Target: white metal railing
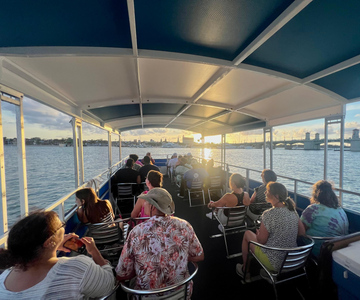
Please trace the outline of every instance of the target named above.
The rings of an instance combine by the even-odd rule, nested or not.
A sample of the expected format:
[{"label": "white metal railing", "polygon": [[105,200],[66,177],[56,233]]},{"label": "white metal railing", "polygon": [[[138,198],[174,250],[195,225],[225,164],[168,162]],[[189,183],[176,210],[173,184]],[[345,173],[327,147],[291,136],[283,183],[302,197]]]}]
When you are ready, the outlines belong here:
[{"label": "white metal railing", "polygon": [[[105,183],[109,181],[109,188],[110,190],[111,186],[110,177],[120,168],[123,166],[125,161],[126,161],[127,157],[126,157],[115,164],[79,187],[45,208],[45,211],[49,211],[53,210],[58,209],[58,214],[60,219],[64,221],[68,221],[75,212],[77,208],[76,206],[72,207],[69,212],[65,216],[65,202],[71,197],[79,190],[86,187],[93,187],[97,194],[100,189]],[[4,235],[0,237],[0,247],[3,247],[6,243],[8,235],[8,230]]]}]

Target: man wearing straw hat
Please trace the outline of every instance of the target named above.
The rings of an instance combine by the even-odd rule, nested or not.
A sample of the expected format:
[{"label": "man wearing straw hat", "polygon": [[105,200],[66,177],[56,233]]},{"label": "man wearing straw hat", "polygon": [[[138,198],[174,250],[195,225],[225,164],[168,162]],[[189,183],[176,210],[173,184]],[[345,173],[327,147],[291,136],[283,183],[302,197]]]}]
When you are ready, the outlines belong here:
[{"label": "man wearing straw hat", "polygon": [[120,281],[132,278],[136,275],[134,289],[149,290],[172,285],[188,277],[188,261],[198,262],[204,259],[204,254],[203,249],[192,227],[187,221],[171,216],[174,212],[175,206],[171,196],[169,192],[162,188],[154,188],[146,194],[142,194],[138,197],[146,200],[144,209],[146,214],[150,216],[150,219],[136,226],[130,233],[126,241],[116,268],[117,277]]}]

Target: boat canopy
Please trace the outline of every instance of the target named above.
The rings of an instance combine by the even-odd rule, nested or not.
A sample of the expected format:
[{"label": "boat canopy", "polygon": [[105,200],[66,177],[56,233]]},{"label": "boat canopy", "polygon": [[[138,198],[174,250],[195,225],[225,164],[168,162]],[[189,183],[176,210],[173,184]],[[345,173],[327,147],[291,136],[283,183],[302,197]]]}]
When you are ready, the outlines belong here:
[{"label": "boat canopy", "polygon": [[360,100],[360,92],[360,0],[298,0],[244,0],[230,1],[208,0],[103,0],[64,1],[2,1],[0,24],[0,84],[3,90],[10,88],[69,115],[116,132],[145,128],[174,128],[201,133],[205,136],[255,129],[344,114],[344,104]]}]

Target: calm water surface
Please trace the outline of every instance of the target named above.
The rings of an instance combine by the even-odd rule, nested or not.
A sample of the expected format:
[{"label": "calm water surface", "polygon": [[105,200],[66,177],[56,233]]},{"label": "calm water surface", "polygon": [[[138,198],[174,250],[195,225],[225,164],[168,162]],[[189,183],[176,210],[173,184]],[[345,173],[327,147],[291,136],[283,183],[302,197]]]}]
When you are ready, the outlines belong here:
[{"label": "calm water surface", "polygon": [[[26,146],[28,191],[30,209],[43,208],[75,189],[75,183],[73,151],[73,147],[43,146]],[[311,151],[275,149],[273,155],[274,171],[279,174],[310,182],[315,182],[323,178],[323,168],[324,162],[323,151]],[[20,215],[18,185],[17,146],[5,146],[5,168],[9,225],[13,224]],[[238,172],[245,176],[245,170],[234,167],[238,166],[258,170],[263,170],[263,149],[226,149],[226,162],[230,165],[231,172]],[[108,168],[108,148],[99,146],[84,147],[84,169],[86,182]],[[346,151],[344,169],[344,188],[351,191],[357,192],[360,179],[360,170],[358,162],[360,157],[360,153]],[[148,149],[136,148],[122,148],[123,157],[136,152],[141,158],[150,150],[154,158],[163,158],[174,153],[185,154],[189,152],[198,157],[202,155],[202,149],[166,148],[152,148]],[[329,161],[328,178],[337,185],[339,181],[339,152],[330,150],[329,155]],[[360,211],[360,197],[346,195],[343,203],[344,207]],[[220,149],[204,149],[204,157],[220,161],[221,153]],[[298,189],[303,195],[311,196],[311,185],[299,184]],[[294,182],[279,177],[279,181],[285,184],[289,190],[293,190]],[[119,149],[114,147],[112,151],[112,158],[113,164],[119,160]],[[250,171],[250,177],[261,181],[260,173]],[[73,205],[75,199],[69,199],[65,204],[66,209]],[[269,167],[269,151],[267,151],[267,159]]]}]

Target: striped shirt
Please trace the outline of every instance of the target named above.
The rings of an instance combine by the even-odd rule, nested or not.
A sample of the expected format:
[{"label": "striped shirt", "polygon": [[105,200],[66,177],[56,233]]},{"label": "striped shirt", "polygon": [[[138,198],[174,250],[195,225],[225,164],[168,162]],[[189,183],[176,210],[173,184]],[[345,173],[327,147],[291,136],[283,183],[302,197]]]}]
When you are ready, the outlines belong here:
[{"label": "striped shirt", "polygon": [[99,266],[90,258],[80,254],[79,256],[70,258],[59,258],[58,262],[53,266],[43,280],[30,288],[19,292],[8,291],[5,286],[4,283],[11,270],[11,268],[4,271],[0,276],[0,299],[84,299],[91,297],[99,297],[104,296],[111,292],[114,286],[115,279],[110,265]]}]

